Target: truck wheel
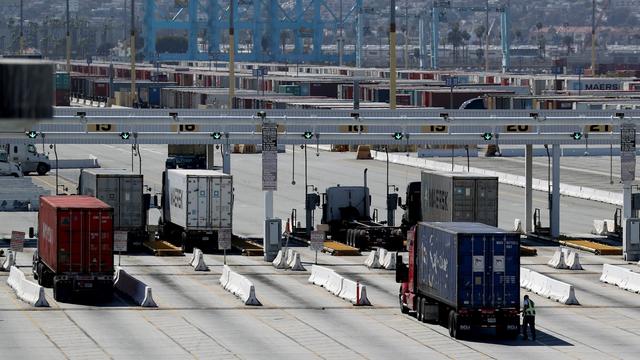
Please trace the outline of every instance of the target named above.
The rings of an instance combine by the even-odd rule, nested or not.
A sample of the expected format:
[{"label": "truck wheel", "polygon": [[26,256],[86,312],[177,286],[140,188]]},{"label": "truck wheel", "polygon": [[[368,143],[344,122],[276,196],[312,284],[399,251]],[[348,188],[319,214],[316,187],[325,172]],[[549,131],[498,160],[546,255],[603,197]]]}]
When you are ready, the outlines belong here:
[{"label": "truck wheel", "polygon": [[49,170],[48,166],[43,163],[39,163],[37,166],[36,171],[38,174],[38,175],[42,176],[46,175],[46,174]]},{"label": "truck wheel", "polygon": [[54,281],[53,287],[53,291],[54,299],[59,302],[67,302],[69,298],[69,290],[65,283],[61,281]]},{"label": "truck wheel", "polygon": [[186,232],[182,232],[181,235],[181,248],[184,254],[185,253],[189,253],[193,252],[193,245]]},{"label": "truck wheel", "polygon": [[458,325],[457,313],[455,311],[451,310],[449,314],[449,318],[448,325],[449,333],[451,337],[458,339],[459,336]]},{"label": "truck wheel", "polygon": [[402,287],[400,288],[399,297],[399,301],[400,309],[402,314],[408,314],[409,312],[409,308],[406,306],[404,304],[402,300]]},{"label": "truck wheel", "polygon": [[422,322],[423,316],[422,304],[422,300],[419,296],[416,300],[416,319],[420,322]]}]

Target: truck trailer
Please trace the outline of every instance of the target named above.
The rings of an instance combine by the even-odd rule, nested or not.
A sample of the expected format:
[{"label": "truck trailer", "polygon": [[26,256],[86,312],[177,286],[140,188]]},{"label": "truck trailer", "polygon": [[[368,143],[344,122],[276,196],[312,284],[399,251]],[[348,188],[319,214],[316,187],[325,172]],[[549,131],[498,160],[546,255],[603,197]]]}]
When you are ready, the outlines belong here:
[{"label": "truck trailer", "polygon": [[494,328],[499,336],[513,338],[517,336],[519,331],[520,259],[519,254],[520,234],[479,223],[449,222],[421,222],[409,231],[407,240],[408,254],[408,263],[403,263],[402,255],[397,255],[396,281],[400,283],[399,300],[402,313],[415,312],[418,321],[445,324],[448,328],[451,336],[457,338],[463,337],[481,328]]},{"label": "truck trailer", "polygon": [[218,171],[208,170],[197,170],[167,169],[163,176],[162,217],[160,221],[160,231],[162,235],[174,239],[179,238],[183,251],[190,252],[196,242],[203,248],[216,249],[219,232],[224,231],[232,232],[233,194],[233,176]]},{"label": "truck trailer", "polygon": [[55,301],[65,302],[77,295],[85,295],[98,297],[102,300],[108,300],[112,296],[114,268],[113,258],[113,208],[92,196],[40,196],[40,207],[38,215],[38,247],[33,256],[33,275],[40,285],[53,288]]},{"label": "truck trailer", "polygon": [[148,238],[147,228],[148,210],[150,203],[151,194],[144,194],[143,175],[120,169],[83,169],[80,174],[78,186],[78,194],[93,196],[113,207],[114,211],[114,231],[127,231],[128,248],[135,247],[140,248]]}]

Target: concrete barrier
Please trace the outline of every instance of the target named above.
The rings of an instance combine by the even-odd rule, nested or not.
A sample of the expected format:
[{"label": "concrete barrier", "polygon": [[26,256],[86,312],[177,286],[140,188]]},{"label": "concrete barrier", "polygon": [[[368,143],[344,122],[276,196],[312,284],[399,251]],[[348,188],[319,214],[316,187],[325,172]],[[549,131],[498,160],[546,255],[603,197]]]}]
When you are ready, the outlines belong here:
[{"label": "concrete barrier", "polygon": [[302,264],[300,254],[290,248],[286,250],[280,250],[275,258],[272,263],[276,269],[289,269],[293,271],[307,271]]},{"label": "concrete barrier", "polygon": [[539,295],[559,302],[568,305],[579,305],[579,302],[576,297],[574,287],[570,284],[554,279],[529,269],[520,267],[520,286]]},{"label": "concrete barrier", "polygon": [[223,270],[223,274],[221,278],[221,283],[225,289],[241,299],[245,305],[258,306],[262,305],[255,295],[255,288],[252,282],[247,278],[230,269],[228,265],[224,265]]},{"label": "concrete barrier", "polygon": [[562,248],[562,251],[564,255],[565,263],[568,269],[573,270],[583,270],[583,268],[580,262],[579,258],[579,254],[575,251],[571,250],[567,248]]},{"label": "concrete barrier", "polygon": [[209,271],[209,269],[204,260],[203,253],[200,249],[196,248],[193,249],[193,254],[191,259],[190,264],[194,269],[196,271]]},{"label": "concrete barrier", "polygon": [[604,235],[609,232],[608,231],[607,224],[604,220],[594,219],[593,222],[594,229],[593,233],[597,235]]},{"label": "concrete barrier", "polygon": [[114,288],[131,299],[140,306],[145,307],[157,307],[152,295],[152,288],[129,274],[122,268],[118,267],[116,270],[116,277],[114,283]]},{"label": "concrete barrier", "polygon": [[364,263],[368,268],[379,268],[380,266],[379,256],[377,251],[375,250],[371,250],[368,257],[367,258]]},{"label": "concrete barrier", "polygon": [[381,265],[384,269],[391,270],[395,270],[396,268],[396,253],[394,252],[387,252],[386,255],[381,263]]},{"label": "concrete barrier", "polygon": [[366,289],[366,285],[361,285],[357,282],[347,279],[343,279],[342,284],[342,288],[338,296],[343,299],[349,301],[355,305],[361,306],[365,305],[370,306],[371,304],[367,297]]},{"label": "concrete barrier", "polygon": [[554,254],[550,261],[546,264],[549,266],[553,268],[560,269],[564,269],[568,268],[565,262],[565,254],[561,249],[557,249]]},{"label": "concrete barrier", "polygon": [[312,265],[311,275],[307,281],[311,283],[318,286],[325,287],[328,282],[334,271],[325,267],[320,266],[316,265]]},{"label": "concrete barrier", "polygon": [[617,286],[622,289],[636,293],[640,292],[640,273],[634,272],[630,269],[625,268],[608,264],[604,264],[602,274],[599,281]]},{"label": "concrete barrier", "polygon": [[333,294],[351,302],[355,305],[371,305],[366,294],[366,286],[345,278],[333,270],[322,266],[313,265],[309,282],[323,287]]},{"label": "concrete barrier", "polygon": [[284,251],[283,250],[279,250],[277,255],[275,259],[272,262],[273,266],[277,269],[283,269],[287,268],[286,255]]},{"label": "concrete barrier", "polygon": [[287,258],[287,266],[290,270],[295,271],[306,271],[306,270],[302,264],[301,259],[301,257],[299,253],[290,249]]},{"label": "concrete barrier", "polygon": [[24,273],[15,266],[10,266],[10,274],[7,280],[8,285],[15,291],[17,297],[23,301],[30,304],[35,307],[48,307],[49,305],[46,299],[44,288],[37,284],[26,279]]},{"label": "concrete barrier", "polygon": [[523,231],[521,219],[516,219],[518,218],[514,219],[514,229],[513,231],[520,233],[521,233],[525,232]]},{"label": "concrete barrier", "polygon": [[0,267],[0,270],[5,271],[10,271],[10,267],[15,266],[15,253],[12,251],[7,251],[5,259]]}]

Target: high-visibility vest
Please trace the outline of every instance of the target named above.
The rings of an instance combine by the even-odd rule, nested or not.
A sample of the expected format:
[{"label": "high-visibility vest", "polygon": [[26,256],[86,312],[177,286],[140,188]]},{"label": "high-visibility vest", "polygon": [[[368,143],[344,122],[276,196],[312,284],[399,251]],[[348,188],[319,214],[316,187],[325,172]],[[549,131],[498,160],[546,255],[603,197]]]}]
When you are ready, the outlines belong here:
[{"label": "high-visibility vest", "polygon": [[536,315],[535,310],[535,305],[533,301],[529,299],[528,304],[529,305],[525,305],[524,311],[524,315],[527,316],[534,316]]}]

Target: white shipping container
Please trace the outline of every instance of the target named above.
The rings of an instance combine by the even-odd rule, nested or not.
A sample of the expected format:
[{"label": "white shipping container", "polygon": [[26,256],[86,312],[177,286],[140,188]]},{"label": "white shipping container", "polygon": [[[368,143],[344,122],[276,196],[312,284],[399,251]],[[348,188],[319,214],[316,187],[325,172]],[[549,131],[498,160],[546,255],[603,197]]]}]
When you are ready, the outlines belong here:
[{"label": "white shipping container", "polygon": [[167,192],[163,195],[168,197],[169,211],[169,216],[166,220],[181,227],[187,231],[216,231],[222,229],[232,229],[233,195],[233,180],[232,176],[218,171],[206,170],[167,169],[167,182],[166,186]]}]

